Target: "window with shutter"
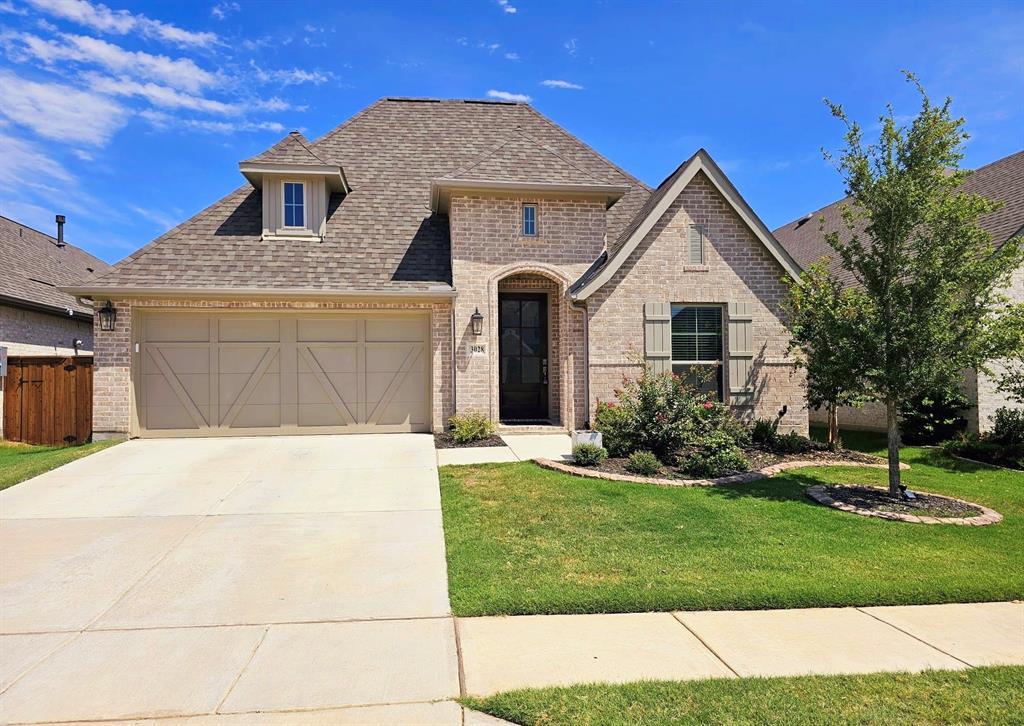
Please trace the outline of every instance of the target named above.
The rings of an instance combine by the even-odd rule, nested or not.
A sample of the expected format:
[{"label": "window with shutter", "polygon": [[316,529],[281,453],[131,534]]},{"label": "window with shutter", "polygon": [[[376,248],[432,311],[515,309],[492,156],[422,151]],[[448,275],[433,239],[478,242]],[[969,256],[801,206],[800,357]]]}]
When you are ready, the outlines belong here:
[{"label": "window with shutter", "polygon": [[728,334],[730,405],[735,406],[754,406],[755,389],[753,383],[753,366],[754,350],[752,305],[747,302],[730,302],[728,308]]},{"label": "window with shutter", "polygon": [[645,358],[648,364],[654,372],[660,374],[670,370],[672,354],[671,349],[671,312],[670,303],[650,302],[644,304],[645,348]]},{"label": "window with shutter", "polygon": [[718,306],[699,306],[679,304],[671,304],[671,334],[672,338],[671,355],[673,372],[683,377],[689,385],[713,393],[721,400],[723,392],[723,345],[722,308]]},{"label": "window with shutter", "polygon": [[704,263],[704,241],[706,234],[704,225],[695,224],[689,226],[688,263],[694,265],[700,265]]}]

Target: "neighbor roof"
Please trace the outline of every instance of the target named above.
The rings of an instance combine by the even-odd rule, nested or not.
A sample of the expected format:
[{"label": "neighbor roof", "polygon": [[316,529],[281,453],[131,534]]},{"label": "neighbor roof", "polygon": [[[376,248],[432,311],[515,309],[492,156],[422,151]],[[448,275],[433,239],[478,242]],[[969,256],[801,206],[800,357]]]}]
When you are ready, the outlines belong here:
[{"label": "neighbor roof", "polygon": [[[979,225],[992,236],[994,246],[997,250],[1010,239],[1024,230],[1024,150],[979,168],[969,175],[960,187],[963,191],[978,194],[1003,203],[1002,208],[979,219]],[[846,235],[841,209],[851,202],[847,197],[776,229],[774,235],[797,261],[805,267],[827,257],[829,268],[837,278],[845,284],[851,284],[854,279],[852,274],[843,269],[834,250],[824,240],[820,223],[824,219],[824,231],[842,231]]]},{"label": "neighbor roof", "polygon": [[66,315],[69,308],[79,316],[92,317],[92,307],[78,302],[74,296],[61,291],[59,287],[91,279],[110,270],[111,266],[81,249],[69,244],[59,247],[55,238],[0,215],[0,259],[3,263],[0,273],[0,300],[19,305],[47,310]]},{"label": "neighbor roof", "polygon": [[558,160],[565,174],[571,167],[603,184],[627,186],[630,191],[608,211],[608,235],[614,239],[650,195],[647,187],[526,104],[383,98],[308,146],[312,153],[344,168],[351,191],[346,195],[332,195],[324,241],[262,240],[261,194],[248,183],[120,262],[89,288],[216,288],[303,289],[313,291],[426,291],[451,284],[449,228],[447,218],[430,210],[430,182],[481,161],[481,156],[508,145],[514,150],[529,136]]}]

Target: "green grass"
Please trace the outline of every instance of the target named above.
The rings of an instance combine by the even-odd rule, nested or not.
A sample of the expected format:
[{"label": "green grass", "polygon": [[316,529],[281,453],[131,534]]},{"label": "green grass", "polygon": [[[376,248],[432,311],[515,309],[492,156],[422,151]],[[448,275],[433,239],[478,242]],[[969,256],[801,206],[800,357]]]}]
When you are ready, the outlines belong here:
[{"label": "green grass", "polygon": [[[745,609],[1011,600],[1024,596],[1024,476],[951,459],[935,449],[904,449],[904,458],[913,468],[903,475],[910,487],[955,496],[990,506],[1005,516],[1003,523],[982,527],[908,524],[858,516],[813,504],[803,492],[814,483],[885,484],[885,470],[848,467],[807,468],[751,484],[706,488],[669,488],[577,478],[523,463],[441,468],[441,482],[451,602],[457,615],[664,611],[675,609]],[[850,433],[846,443],[877,451],[879,436]]]},{"label": "green grass", "polygon": [[877,674],[858,676],[814,676],[763,679],[713,680],[680,683],[668,682],[644,682],[621,685],[595,685],[514,691],[483,699],[463,699],[467,706],[516,723],[531,726],[674,726],[686,724],[776,724],[816,726],[820,724],[877,724],[881,725],[1024,724],[1024,667],[992,667],[960,671],[933,671],[916,674]]},{"label": "green grass", "polygon": [[54,447],[48,446],[39,446],[0,441],[0,491],[45,472],[113,445],[117,441],[104,441],[75,446]]}]

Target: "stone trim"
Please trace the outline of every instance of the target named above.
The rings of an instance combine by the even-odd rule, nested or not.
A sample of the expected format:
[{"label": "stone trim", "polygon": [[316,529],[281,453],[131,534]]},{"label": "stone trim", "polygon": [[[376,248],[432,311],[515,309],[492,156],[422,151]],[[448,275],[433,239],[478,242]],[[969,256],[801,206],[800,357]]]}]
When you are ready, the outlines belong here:
[{"label": "stone trim", "polygon": [[[691,480],[648,477],[611,473],[567,464],[547,459],[535,459],[536,463],[545,468],[580,477],[645,484],[668,487],[706,487],[740,483],[747,483],[768,478],[787,470],[816,466],[850,466],[866,468],[887,468],[887,463],[871,464],[838,460],[802,460],[783,462],[747,472],[711,479],[695,479]],[[900,463],[901,470],[910,469],[909,465]]]},{"label": "stone trim", "polygon": [[[917,516],[903,513],[874,511],[839,502],[830,497],[824,485],[815,485],[808,488],[806,492],[809,498],[822,505],[863,516],[874,517],[890,520],[924,524],[946,524],[968,526],[983,526],[1000,522],[1004,518],[1000,513],[976,503],[941,495],[925,492],[921,493],[942,498],[976,507],[982,510],[982,514],[965,518]],[[847,485],[831,485],[845,487]]]},{"label": "stone trim", "polygon": [[946,454],[950,457],[964,462],[976,465],[988,467],[994,469],[1021,474],[1022,470],[994,464],[987,462],[976,460],[956,454],[948,453]]}]

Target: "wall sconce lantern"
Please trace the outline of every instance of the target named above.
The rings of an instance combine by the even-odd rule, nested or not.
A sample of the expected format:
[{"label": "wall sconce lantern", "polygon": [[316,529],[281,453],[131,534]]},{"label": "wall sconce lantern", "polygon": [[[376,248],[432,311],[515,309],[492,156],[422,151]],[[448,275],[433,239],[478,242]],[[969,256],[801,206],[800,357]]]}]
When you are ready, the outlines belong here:
[{"label": "wall sconce lantern", "polygon": [[471,327],[473,335],[478,336],[482,335],[483,320],[483,316],[479,311],[478,306],[475,311],[471,316]]},{"label": "wall sconce lantern", "polygon": [[109,299],[102,308],[98,312],[100,323],[100,329],[103,331],[112,331],[115,329],[116,315],[116,310]]}]

